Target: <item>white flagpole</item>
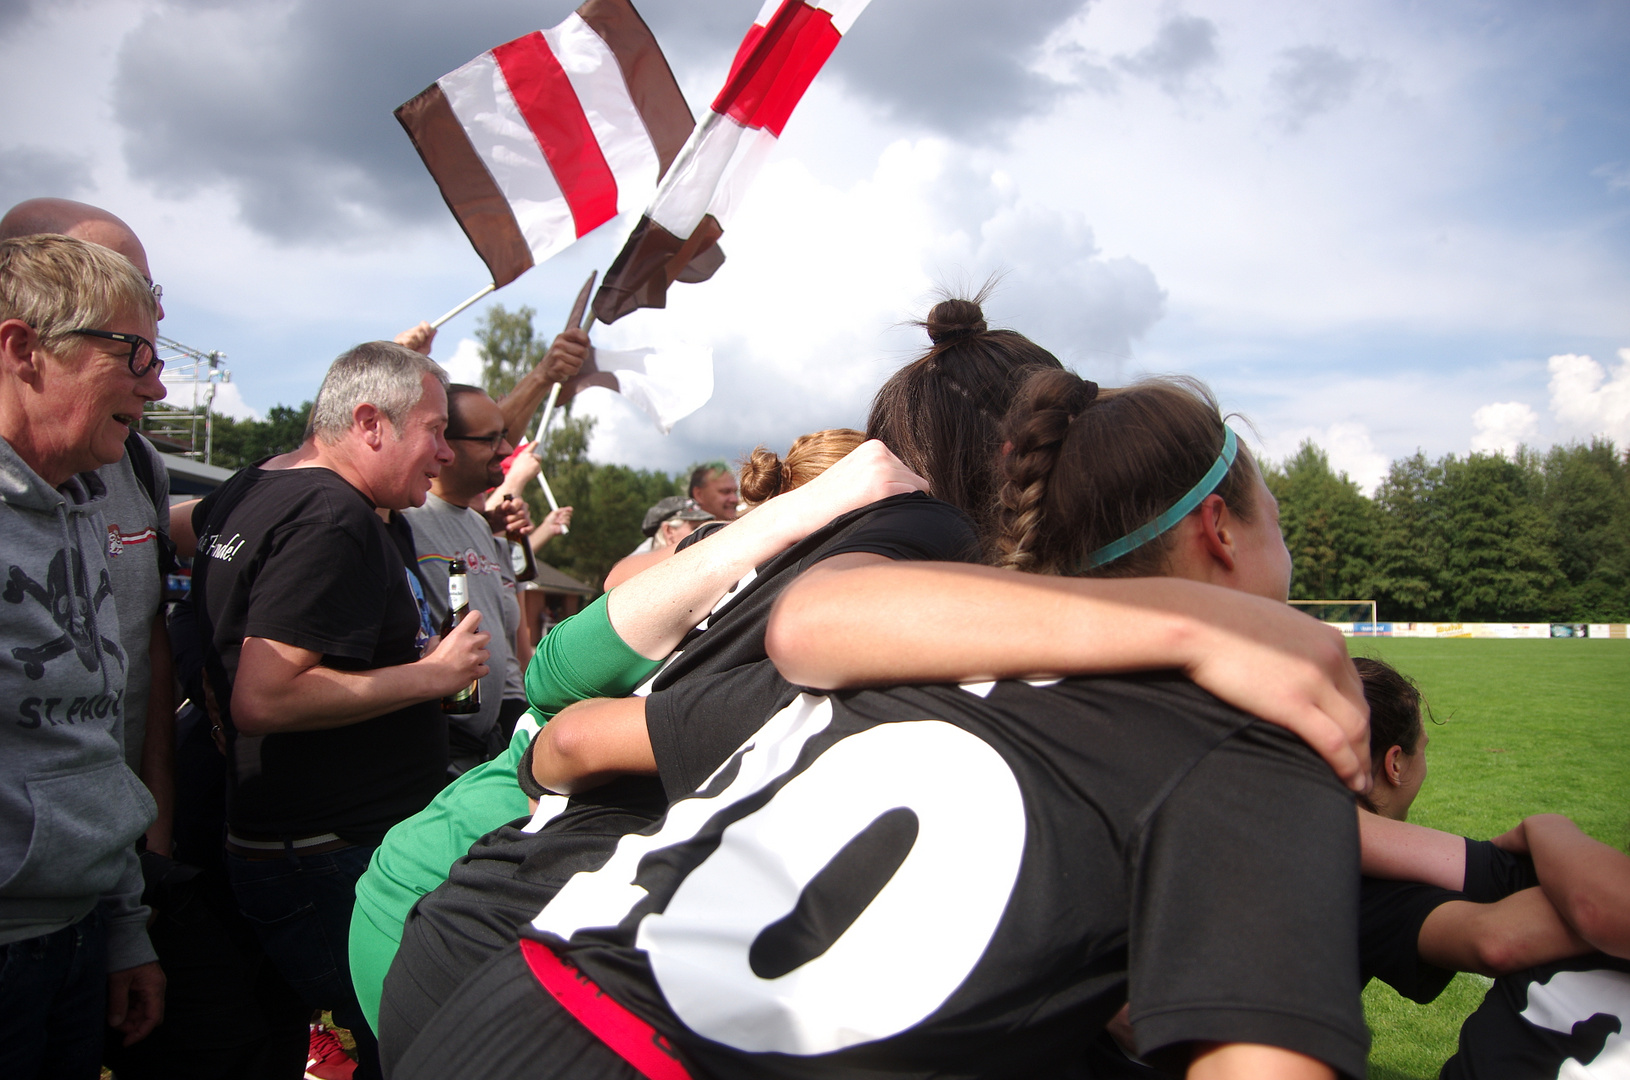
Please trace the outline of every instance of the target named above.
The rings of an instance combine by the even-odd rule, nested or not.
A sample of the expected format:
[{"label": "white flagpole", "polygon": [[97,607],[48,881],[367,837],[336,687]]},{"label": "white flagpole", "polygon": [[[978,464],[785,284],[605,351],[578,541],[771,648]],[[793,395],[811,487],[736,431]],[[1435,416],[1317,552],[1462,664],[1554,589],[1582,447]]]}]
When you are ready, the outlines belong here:
[{"label": "white flagpole", "polygon": [[[561,384],[557,382],[552,385],[548,399],[533,442],[540,450],[558,401]],[[537,478],[544,493],[546,500],[552,511],[560,509],[558,503],[547,480],[540,469]],[[595,324],[595,313],[589,308],[581,327],[586,332]],[[585,285],[580,301],[585,301],[596,275],[591,274],[589,281]],[[570,529],[563,525],[562,534],[568,533]]]},{"label": "white flagpole", "polygon": [[497,286],[490,283],[479,291],[437,319],[429,324],[434,329],[438,329],[449,320],[495,290]]}]

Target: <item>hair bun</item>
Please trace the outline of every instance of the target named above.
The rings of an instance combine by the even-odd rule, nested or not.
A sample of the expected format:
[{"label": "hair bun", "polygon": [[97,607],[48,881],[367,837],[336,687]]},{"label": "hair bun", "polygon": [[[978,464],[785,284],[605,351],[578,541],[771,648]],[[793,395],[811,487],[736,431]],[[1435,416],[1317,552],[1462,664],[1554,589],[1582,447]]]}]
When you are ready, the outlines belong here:
[{"label": "hair bun", "polygon": [[988,328],[978,301],[959,299],[947,299],[935,305],[931,310],[924,324],[930,338],[935,345],[940,345],[986,331]]}]

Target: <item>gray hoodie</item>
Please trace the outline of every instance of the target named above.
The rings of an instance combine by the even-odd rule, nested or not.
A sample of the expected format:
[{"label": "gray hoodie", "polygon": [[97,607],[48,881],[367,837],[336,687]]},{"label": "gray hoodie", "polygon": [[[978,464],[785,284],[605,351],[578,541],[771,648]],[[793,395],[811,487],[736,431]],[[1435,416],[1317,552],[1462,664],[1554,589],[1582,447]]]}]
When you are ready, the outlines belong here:
[{"label": "gray hoodie", "polygon": [[0,944],[35,937],[72,924],[100,905],[108,923],[108,971],[124,970],[156,959],[144,929],[148,910],[139,903],[143,882],[133,844],[155,817],[154,801],[127,766],[118,740],[127,664],[118,640],[118,622],[106,567],[107,528],[101,510],[106,490],[94,473],[79,474],[55,490],[0,439]]}]

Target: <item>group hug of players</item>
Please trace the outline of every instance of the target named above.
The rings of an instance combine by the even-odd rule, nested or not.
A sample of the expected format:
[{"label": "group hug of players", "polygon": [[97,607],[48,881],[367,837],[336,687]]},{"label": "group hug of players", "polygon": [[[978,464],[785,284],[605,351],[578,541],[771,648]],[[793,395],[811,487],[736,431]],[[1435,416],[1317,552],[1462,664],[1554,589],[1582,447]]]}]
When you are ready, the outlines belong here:
[{"label": "group hug of players", "polygon": [[1350,662],[1337,634],[1286,606],[1291,570],[1275,503],[1251,457],[1200,383],[1168,377],[1101,389],[1016,332],[987,329],[977,301],[945,300],[925,321],[932,346],[879,391],[865,433],[817,432],[787,454],[785,490],[728,525],[711,525],[547,635],[526,672],[530,712],[504,755],[466,774],[388,836],[358,887],[350,969],[389,1077],[642,1078],[1365,1076],[1368,1041],[1359,992],[1371,976],[1427,1002],[1461,969],[1501,976],[1465,1029],[1446,1077],[1608,1076],[1630,1070],[1630,860],[1556,816],[1531,817],[1491,844],[1444,835],[1402,821],[1426,773],[1420,698],[1406,678],[1377,661]]}]

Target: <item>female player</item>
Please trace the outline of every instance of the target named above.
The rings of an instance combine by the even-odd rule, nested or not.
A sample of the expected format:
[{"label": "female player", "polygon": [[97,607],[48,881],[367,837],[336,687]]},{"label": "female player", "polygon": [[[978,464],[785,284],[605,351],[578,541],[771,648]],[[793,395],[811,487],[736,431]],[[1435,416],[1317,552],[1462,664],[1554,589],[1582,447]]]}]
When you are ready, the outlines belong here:
[{"label": "female player", "polygon": [[1612,1076],[1630,1066],[1630,1043],[1622,1038],[1630,1005],[1630,856],[1588,837],[1561,815],[1535,815],[1488,843],[1403,824],[1427,774],[1420,694],[1408,680],[1382,661],[1357,659],[1371,713],[1375,783],[1361,817],[1364,871],[1361,922],[1361,970],[1364,978],[1377,977],[1416,1002],[1431,1002],[1459,970],[1497,977],[1483,1003],[1462,1028],[1459,1051],[1445,1066],[1441,1076],[1455,1080]]},{"label": "female player", "polygon": [[[520,950],[501,953],[455,993],[399,1063],[399,1078],[450,1074],[614,1076],[1032,1076],[1058,1068],[1125,1000],[1130,967],[1133,1027],[1143,1050],[1187,1062],[1190,1076],[1321,1076],[1363,1073],[1366,1039],[1356,993],[1356,839],[1348,795],[1301,741],[1222,704],[1178,676],[1166,674],[1133,679],[900,688],[800,699],[774,717],[656,828],[625,839],[602,869],[575,877],[531,924]],[[1125,565],[1284,600],[1290,571],[1272,497],[1210,401],[1191,384],[1157,381],[1103,394],[1065,371],[1035,373],[1015,410],[1000,543],[1010,560],[1044,572],[1113,572]]]}]

